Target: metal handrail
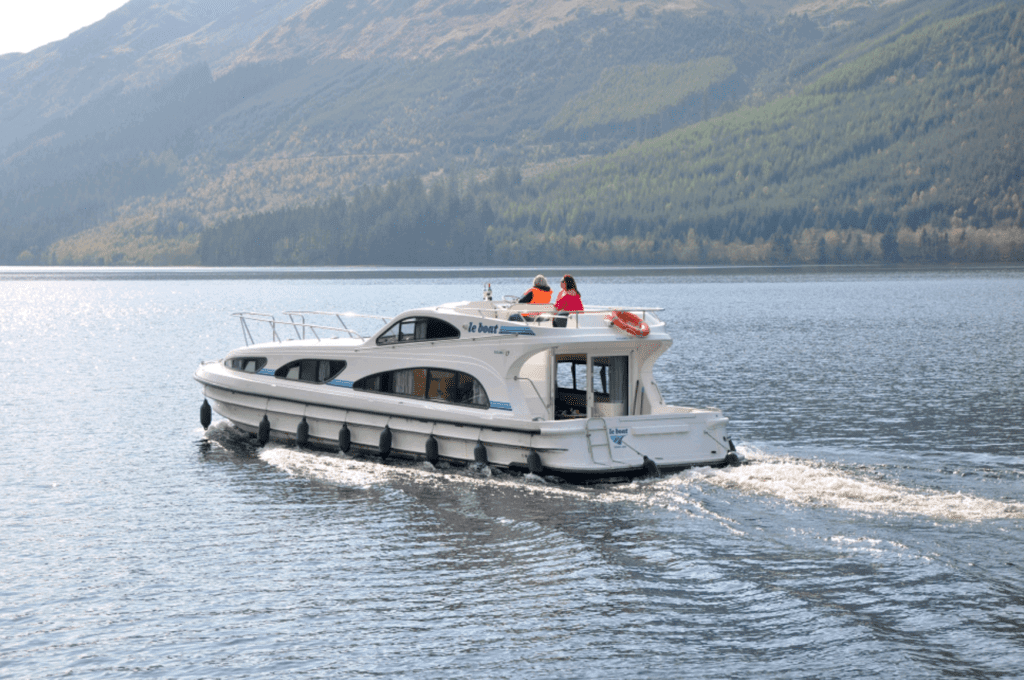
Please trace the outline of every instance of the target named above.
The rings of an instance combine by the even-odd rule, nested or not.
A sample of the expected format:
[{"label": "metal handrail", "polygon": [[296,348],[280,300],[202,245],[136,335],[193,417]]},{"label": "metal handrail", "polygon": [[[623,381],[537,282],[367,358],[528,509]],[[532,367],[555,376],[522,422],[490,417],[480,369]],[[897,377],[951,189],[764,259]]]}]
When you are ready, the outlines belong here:
[{"label": "metal handrail", "polygon": [[532,379],[524,376],[514,376],[513,381],[527,381],[533,388],[539,399],[541,403],[546,409],[550,409],[551,405],[545,402],[544,397],[540,393],[536,385]]},{"label": "metal handrail", "polygon": [[[367,318],[379,320],[385,323],[390,320],[390,317],[347,312],[291,311],[282,312],[288,319],[279,319],[272,314],[257,312],[236,312],[231,315],[239,318],[242,326],[244,338],[247,346],[256,343],[253,333],[248,324],[251,321],[268,324],[271,330],[272,342],[282,342],[283,338],[278,329],[279,325],[292,327],[297,339],[306,339],[307,331],[318,340],[322,340],[317,330],[344,333],[353,338],[362,340],[366,338],[358,332],[348,327],[345,323],[343,317],[350,318]],[[306,315],[313,316],[333,316],[341,326],[336,326],[312,323],[306,321]]]},{"label": "metal handrail", "polygon": [[[345,323],[345,319],[361,318],[378,320],[385,324],[394,318],[388,316],[350,312],[305,311],[288,311],[280,313],[288,319],[279,319],[272,314],[259,312],[236,312],[231,314],[240,319],[246,346],[257,343],[248,322],[250,321],[268,324],[271,330],[272,342],[282,342],[283,338],[278,329],[279,325],[291,327],[297,339],[304,340],[309,333],[318,340],[322,339],[317,331],[329,331],[335,333],[343,333],[352,338],[364,340],[368,337],[352,329]],[[648,313],[664,311],[662,307],[616,306],[591,306],[584,311],[564,312],[560,313],[554,309],[553,305],[531,305],[530,313],[541,315],[559,315],[572,316],[578,329],[580,315],[602,315],[612,311],[639,312],[645,320]],[[491,309],[460,307],[456,309],[464,314],[475,313],[481,317],[499,319],[502,315],[507,320],[513,303],[503,304],[499,302]],[[339,325],[335,326],[308,322],[307,316],[333,317]]]},{"label": "metal handrail", "polygon": [[611,311],[649,312],[653,312],[664,311],[665,308],[661,307],[618,306],[591,306],[582,312],[577,312],[582,314],[593,313],[603,313]]},{"label": "metal handrail", "polygon": [[[321,340],[315,329],[338,331],[346,333],[351,337],[365,339],[362,335],[348,327],[345,323],[344,318],[367,318],[379,320],[385,323],[389,321],[390,317],[352,312],[305,311],[286,311],[282,313],[288,316],[298,336],[300,334],[298,328],[302,328],[300,339],[305,339],[305,330],[309,329],[318,340]],[[334,317],[341,327],[307,323],[305,319],[306,315],[317,316]]]},{"label": "metal handrail", "polygon": [[247,346],[256,343],[253,335],[247,324],[247,320],[257,321],[270,324],[273,341],[280,341],[276,329],[276,318],[271,314],[256,312],[236,312],[231,315],[240,318],[244,338]]},{"label": "metal handrail", "polygon": [[[590,306],[582,312],[568,312],[573,315],[596,315],[616,311],[639,312],[645,320],[646,314],[664,311],[664,307],[614,306]],[[495,304],[493,308],[489,309],[470,307],[460,307],[456,308],[459,312],[475,314],[483,318],[499,318],[503,312],[506,319],[512,311],[511,306],[518,303],[503,304],[499,302]],[[518,312],[528,311],[533,314],[545,314],[558,313],[553,304],[524,305],[522,310],[514,310]]]}]

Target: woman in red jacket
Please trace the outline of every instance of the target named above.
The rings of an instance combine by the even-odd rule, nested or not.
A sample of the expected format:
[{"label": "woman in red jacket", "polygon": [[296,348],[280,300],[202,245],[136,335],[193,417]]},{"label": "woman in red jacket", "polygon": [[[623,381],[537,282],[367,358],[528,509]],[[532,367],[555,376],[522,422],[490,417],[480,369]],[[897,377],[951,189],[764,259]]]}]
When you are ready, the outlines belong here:
[{"label": "woman in red jacket", "polygon": [[577,288],[574,278],[570,275],[566,274],[561,281],[561,291],[555,304],[555,309],[559,311],[574,312],[580,312],[584,311],[581,297]]}]

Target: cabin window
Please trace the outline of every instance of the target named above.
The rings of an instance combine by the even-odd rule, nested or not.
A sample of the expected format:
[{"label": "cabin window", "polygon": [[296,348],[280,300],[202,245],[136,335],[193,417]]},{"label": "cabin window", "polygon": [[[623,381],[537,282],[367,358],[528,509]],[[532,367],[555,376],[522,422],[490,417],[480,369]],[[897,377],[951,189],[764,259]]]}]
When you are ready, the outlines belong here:
[{"label": "cabin window", "polygon": [[330,381],[345,369],[346,361],[341,361],[318,359],[301,359],[284,365],[275,371],[275,377],[313,383],[324,383]]},{"label": "cabin window", "polygon": [[490,406],[488,396],[479,381],[467,374],[446,369],[428,368],[411,368],[384,372],[368,376],[354,382],[353,389],[363,391],[392,394],[447,403],[486,408]]},{"label": "cabin window", "polygon": [[238,357],[225,360],[225,363],[228,368],[249,373],[257,373],[267,364],[267,359],[260,357]]},{"label": "cabin window", "polygon": [[411,317],[396,322],[379,336],[377,340],[377,345],[385,345],[409,342],[456,338],[460,338],[460,333],[456,327],[445,321],[431,317]]}]

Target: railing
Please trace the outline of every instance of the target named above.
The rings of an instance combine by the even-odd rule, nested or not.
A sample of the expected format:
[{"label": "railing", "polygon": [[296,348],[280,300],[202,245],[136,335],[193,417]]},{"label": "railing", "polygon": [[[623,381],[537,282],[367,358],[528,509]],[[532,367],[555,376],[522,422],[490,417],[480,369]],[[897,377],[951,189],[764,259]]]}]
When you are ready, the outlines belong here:
[{"label": "railing", "polygon": [[[279,319],[272,314],[255,312],[236,312],[231,315],[240,319],[246,345],[256,344],[255,336],[249,326],[249,322],[269,325],[272,342],[281,342],[286,339],[280,331],[286,331],[289,327],[297,339],[303,340],[313,336],[318,340],[322,339],[318,331],[325,331],[336,334],[343,333],[349,337],[362,340],[366,337],[347,325],[345,319],[361,318],[378,320],[384,323],[389,321],[390,317],[349,312],[289,311],[281,313],[288,319]],[[335,319],[339,325],[328,325],[324,323],[312,323],[307,321],[307,316],[329,317]]]},{"label": "railing", "polygon": [[[281,342],[287,339],[305,340],[310,338],[323,339],[320,334],[343,334],[351,338],[364,340],[393,318],[387,316],[346,312],[303,311],[287,311],[281,313],[282,319],[268,313],[252,312],[236,312],[231,315],[240,319],[246,346],[258,343],[249,322],[270,326],[271,342]],[[655,322],[659,321],[654,314],[665,309],[658,307],[615,306],[591,306],[581,312],[560,312],[555,310],[553,305],[520,304],[512,302],[474,303],[456,309],[458,313],[505,321],[525,321],[524,313],[529,315],[530,323],[572,328],[597,327],[604,324],[603,317],[613,311],[627,311],[638,315],[647,323],[649,316]],[[365,335],[350,327],[346,320],[371,319],[381,322]],[[335,324],[310,322],[306,317],[320,317],[331,319]],[[294,338],[284,338],[285,334],[294,334]]]},{"label": "railing", "polygon": [[654,313],[664,311],[663,307],[611,306],[590,306],[581,312],[570,312],[556,311],[553,304],[538,305],[534,304],[517,304],[506,299],[506,303],[498,302],[484,306],[469,305],[457,308],[458,312],[491,319],[510,321],[525,321],[524,314],[528,314],[532,323],[554,324],[563,319],[572,323],[571,327],[580,328],[598,324],[581,323],[581,317],[586,320],[604,316],[613,311],[622,311],[637,314],[643,321],[648,322],[648,315],[658,322]]}]

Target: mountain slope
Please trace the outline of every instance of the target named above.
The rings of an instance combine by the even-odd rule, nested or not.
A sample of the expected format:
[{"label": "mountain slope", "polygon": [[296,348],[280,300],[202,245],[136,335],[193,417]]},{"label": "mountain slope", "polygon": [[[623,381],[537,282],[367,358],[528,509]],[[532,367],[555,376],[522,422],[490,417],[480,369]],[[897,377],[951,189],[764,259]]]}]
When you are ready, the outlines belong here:
[{"label": "mountain slope", "polygon": [[[200,230],[239,215],[308,203],[412,173],[485,169],[513,161],[526,165],[616,148],[634,135],[607,129],[595,148],[537,142],[547,120],[613,66],[698,59],[727,49],[758,60],[779,46],[744,37],[762,33],[766,17],[706,13],[710,3],[624,2],[607,12],[604,0],[566,0],[553,16],[549,4],[520,0],[480,5],[444,0],[429,2],[350,2],[338,0],[223,0],[213,2],[135,0],[64,41],[0,63],[0,221],[7,236],[0,245],[0,261],[50,261],[52,243],[91,229],[120,241],[195,240]],[[782,3],[765,0],[756,6],[777,12]]]},{"label": "mountain slope", "polygon": [[[937,11],[930,3],[823,2],[810,6],[779,0],[752,2],[567,0],[556,4],[525,1],[220,0],[213,2],[135,0],[95,25],[33,53],[0,57],[0,262],[196,263],[201,236],[230,220],[355,196],[358,189],[412,176],[477,178],[499,167],[517,166],[527,178],[519,192],[486,197],[496,210],[488,258],[519,230],[530,244],[553,231],[594,241],[638,230],[685,243],[688,231],[752,243],[797,216],[816,230],[822,223],[805,218],[814,173],[843,190],[842,204],[874,198],[875,212],[908,229],[921,220],[907,206],[884,195],[920,195],[920,186],[873,167],[859,147],[904,118],[874,117],[859,96],[868,95],[889,111],[907,94],[907,107],[934,107],[928,87],[907,82],[908,66],[847,72],[859,59],[895,48],[897,62],[935,64],[924,47],[898,42],[918,30],[983,8],[1006,14],[1010,8],[987,2],[952,3]],[[927,113],[928,126],[962,125],[970,105],[966,89],[1014,83],[998,69],[1015,65],[1013,53],[986,54],[980,76],[962,68],[948,77],[959,114]],[[721,172],[735,180],[738,149],[753,144],[781,177],[763,184],[757,176],[726,188]],[[816,158],[849,134],[861,167]],[[546,168],[582,164],[574,173],[530,180]],[[957,44],[989,48],[991,30]],[[831,221],[831,191],[822,189],[816,199]],[[819,131],[815,140],[784,136],[810,126]],[[885,149],[920,137],[916,132],[885,142]],[[846,127],[835,127],[836,106],[845,107]],[[653,205],[687,206],[683,215]],[[780,207],[769,211],[764,185]],[[895,78],[887,93],[878,78]],[[593,160],[614,153],[605,167]],[[937,141],[935,157],[949,157]],[[992,120],[978,108],[976,121]]]},{"label": "mountain slope", "polygon": [[[900,234],[908,259],[1021,260],[1024,256],[1023,214],[1020,197],[1024,195],[1024,30],[1024,12],[1014,5],[995,5],[961,13],[961,7],[925,10],[894,30],[835,58],[838,68],[819,67],[822,76],[804,90],[761,107],[743,109],[667,135],[543,181],[533,198],[514,200],[504,215],[524,257],[544,248],[551,232],[600,240],[636,233],[672,242],[660,259],[735,261],[852,261],[902,258],[898,252],[882,253],[881,238],[887,230]],[[706,252],[696,257],[700,239]],[[534,247],[524,245],[533,233]]]},{"label": "mountain slope", "polygon": [[[561,171],[520,183],[491,182],[469,187],[466,196],[499,208],[490,228],[471,237],[493,262],[526,264],[556,257],[579,263],[684,263],[1024,261],[1024,136],[1024,10],[1009,4],[962,3],[939,8],[927,5],[908,6],[901,20],[866,25],[825,59],[795,62],[793,69],[809,72],[808,85],[760,106],[747,106]],[[267,227],[283,222],[272,214],[206,232],[201,253],[205,263],[256,264],[256,260],[234,259],[229,246],[251,234],[279,245],[270,256],[278,263],[336,264],[389,262],[401,243],[368,251],[353,237],[349,216],[380,200],[357,198],[342,213],[325,207],[304,214],[310,230],[293,222],[293,237],[318,230],[321,248],[308,249]],[[648,80],[663,81],[685,68],[613,71],[551,121],[589,121],[593,111],[621,125],[623,106],[617,95]],[[421,189],[396,187],[395,206],[416,198]],[[654,96],[637,104],[637,129],[649,126],[644,107]],[[369,220],[362,226],[381,240],[382,226]],[[445,249],[427,248],[435,262],[447,262]],[[463,215],[472,215],[474,203],[463,201]],[[416,214],[403,214],[394,221],[415,221]],[[430,212],[421,212],[419,220],[430,223]]]}]

